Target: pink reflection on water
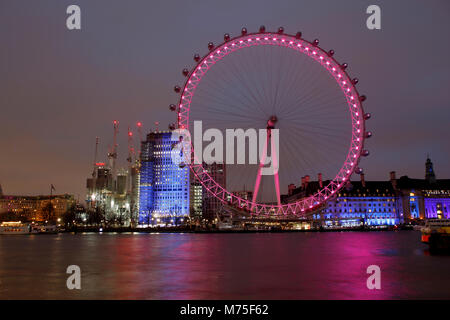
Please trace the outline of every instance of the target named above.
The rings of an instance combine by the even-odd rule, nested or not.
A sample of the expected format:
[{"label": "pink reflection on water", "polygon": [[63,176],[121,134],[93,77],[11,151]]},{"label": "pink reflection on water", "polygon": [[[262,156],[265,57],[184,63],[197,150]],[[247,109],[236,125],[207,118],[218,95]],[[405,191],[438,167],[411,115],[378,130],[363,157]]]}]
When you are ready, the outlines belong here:
[{"label": "pink reflection on water", "polygon": [[[450,278],[446,276],[450,267],[450,256],[425,255],[425,246],[420,243],[420,232],[405,232],[280,233],[256,234],[90,234],[18,237],[1,237],[0,242],[0,276],[2,283],[0,290],[0,298],[45,299],[261,299],[415,299],[449,298]],[[64,272],[69,264],[79,265],[82,273],[82,291],[67,290],[65,283],[68,275]],[[369,290],[366,286],[367,276],[366,270],[369,265],[378,265],[381,269],[381,290]]]}]

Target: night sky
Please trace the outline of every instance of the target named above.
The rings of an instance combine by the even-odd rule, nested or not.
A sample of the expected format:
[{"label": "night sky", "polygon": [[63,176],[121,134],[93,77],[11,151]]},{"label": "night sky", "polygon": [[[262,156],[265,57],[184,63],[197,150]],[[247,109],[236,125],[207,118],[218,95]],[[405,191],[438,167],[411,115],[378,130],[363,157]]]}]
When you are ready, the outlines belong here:
[{"label": "night sky", "polygon": [[[305,39],[319,38],[321,47],[336,50],[336,60],[349,63],[349,75],[359,78],[358,91],[369,98],[363,105],[373,116],[366,126],[375,135],[365,144],[372,154],[360,164],[366,171],[366,179],[388,179],[389,171],[396,170],[398,175],[424,178],[424,164],[428,152],[433,160],[438,178],[450,178],[450,146],[449,140],[450,100],[450,1],[302,1],[298,0],[242,1],[185,0],[181,1],[107,0],[42,0],[38,1],[2,0],[0,4],[0,105],[1,109],[0,124],[0,182],[5,194],[47,194],[51,183],[55,185],[57,193],[71,193],[83,200],[85,193],[85,179],[91,174],[96,135],[100,137],[100,160],[106,161],[107,148],[112,142],[112,119],[120,120],[119,163],[125,166],[127,154],[126,129],[141,120],[147,133],[158,120],[164,129],[176,119],[167,106],[178,101],[172,89],[175,84],[182,84],[181,68],[193,66],[193,53],[206,54],[208,41],[219,43],[226,32],[236,36],[243,26],[254,32],[263,23],[269,31],[283,25],[287,33],[302,31]],[[66,7],[71,4],[80,5],[82,13],[82,30],[70,31],[66,28]],[[379,4],[382,12],[381,30],[367,30],[365,9],[371,4]]]}]

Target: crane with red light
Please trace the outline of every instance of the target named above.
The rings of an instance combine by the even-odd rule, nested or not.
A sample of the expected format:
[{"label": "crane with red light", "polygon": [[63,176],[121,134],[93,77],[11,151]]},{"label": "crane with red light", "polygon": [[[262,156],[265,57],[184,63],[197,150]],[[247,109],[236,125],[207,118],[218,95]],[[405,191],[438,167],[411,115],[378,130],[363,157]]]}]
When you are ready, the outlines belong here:
[{"label": "crane with red light", "polygon": [[133,168],[133,164],[135,157],[135,151],[133,143],[133,133],[130,128],[129,126],[128,128],[128,155],[127,159],[128,165],[128,170],[127,189],[127,193],[131,195],[132,189],[132,179],[133,173],[132,175]]},{"label": "crane with red light", "polygon": [[138,155],[138,160],[140,160],[140,158],[141,150],[140,145],[142,141],[142,122],[138,121],[136,124],[138,135],[139,141],[138,150],[139,148]]}]

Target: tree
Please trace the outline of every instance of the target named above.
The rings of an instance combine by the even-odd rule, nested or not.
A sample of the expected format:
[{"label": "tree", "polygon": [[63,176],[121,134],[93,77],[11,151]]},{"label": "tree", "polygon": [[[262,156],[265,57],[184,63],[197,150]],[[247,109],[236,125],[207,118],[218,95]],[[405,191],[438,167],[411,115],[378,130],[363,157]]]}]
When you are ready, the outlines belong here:
[{"label": "tree", "polygon": [[52,204],[50,201],[44,206],[43,210],[43,214],[44,220],[51,224],[56,222],[54,211],[54,209]]},{"label": "tree", "polygon": [[89,211],[88,214],[88,220],[89,224],[98,226],[104,221],[105,217],[105,211],[104,209],[100,207],[96,207],[95,209]]},{"label": "tree", "polygon": [[3,221],[13,221],[17,220],[17,218],[15,213],[11,211],[8,211],[1,214],[0,215],[0,220]]},{"label": "tree", "polygon": [[75,221],[77,217],[76,215],[77,213],[77,209],[75,204],[72,204],[67,210],[64,215],[63,218],[63,222],[66,227],[66,228],[71,227],[74,225],[74,221]]}]

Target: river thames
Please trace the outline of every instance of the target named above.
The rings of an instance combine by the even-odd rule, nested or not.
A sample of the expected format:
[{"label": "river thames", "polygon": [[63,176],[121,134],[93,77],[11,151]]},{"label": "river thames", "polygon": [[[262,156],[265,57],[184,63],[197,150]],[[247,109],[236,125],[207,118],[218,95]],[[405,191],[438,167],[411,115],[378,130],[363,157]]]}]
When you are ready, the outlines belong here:
[{"label": "river thames", "polygon": [[[386,232],[337,232],[226,234],[194,234],[190,233],[128,234],[96,233],[76,234],[0,236],[0,299],[450,299],[450,255],[431,255],[420,241],[420,233],[416,231]],[[69,265],[78,265],[81,269],[81,290],[69,290],[66,286],[67,275],[66,270]],[[371,265],[378,265],[381,270],[381,290],[368,290],[366,283],[368,276],[367,267]]]}]

